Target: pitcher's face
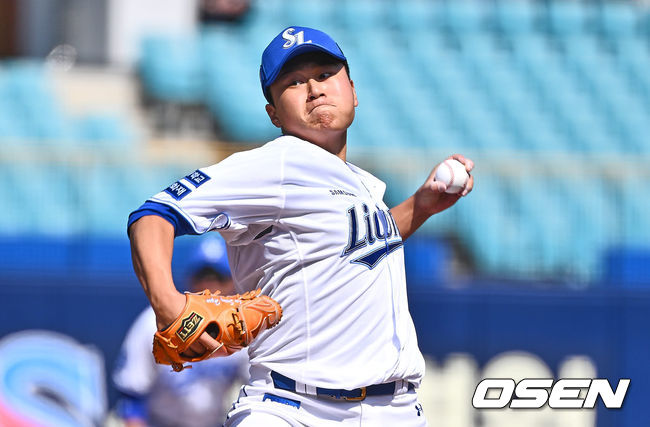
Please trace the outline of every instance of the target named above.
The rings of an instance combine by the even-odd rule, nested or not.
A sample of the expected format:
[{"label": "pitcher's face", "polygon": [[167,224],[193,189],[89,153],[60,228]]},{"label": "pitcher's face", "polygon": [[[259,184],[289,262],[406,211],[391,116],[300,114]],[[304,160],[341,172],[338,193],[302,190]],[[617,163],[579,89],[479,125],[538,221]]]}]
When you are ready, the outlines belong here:
[{"label": "pitcher's face", "polygon": [[319,141],[318,134],[324,132],[345,132],[354,119],[355,109],[358,103],[353,81],[349,78],[343,63],[319,60],[313,55],[304,55],[305,58],[299,57],[287,64],[280,75],[269,88],[275,105],[267,105],[267,112],[273,124],[283,129],[283,133],[293,135],[309,141]]}]

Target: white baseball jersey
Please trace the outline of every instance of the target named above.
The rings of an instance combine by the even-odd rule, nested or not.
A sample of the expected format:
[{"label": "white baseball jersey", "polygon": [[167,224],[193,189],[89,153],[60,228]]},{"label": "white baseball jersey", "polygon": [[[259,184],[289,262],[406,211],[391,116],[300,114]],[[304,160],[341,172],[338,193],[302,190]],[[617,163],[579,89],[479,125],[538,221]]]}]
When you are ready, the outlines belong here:
[{"label": "white baseball jersey", "polygon": [[239,352],[228,357],[216,358],[192,364],[192,369],[187,369],[181,372],[173,372],[169,365],[157,365],[153,359],[151,342],[156,329],[155,313],[149,306],[137,318],[128,332],[122,346],[120,355],[113,374],[113,380],[118,389],[129,396],[141,397],[145,400],[147,424],[151,426],[174,426],[211,427],[220,424],[225,418],[225,412],[229,405],[229,391],[231,387],[244,383],[248,376],[248,363],[245,352]]},{"label": "white baseball jersey", "polygon": [[215,165],[200,169],[175,183],[149,200],[142,208],[131,215],[130,224],[148,212],[167,217],[175,225],[177,234],[219,231],[227,243],[229,261],[237,290],[241,292],[257,288],[280,303],[283,309],[283,318],[277,326],[260,334],[248,349],[251,364],[260,365],[311,386],[349,389],[403,379],[419,385],[424,369],[424,362],[418,347],[414,326],[408,310],[402,241],[394,221],[383,201],[385,184],[370,174],[311,143],[292,136],[282,136],[259,148],[235,154]]}]

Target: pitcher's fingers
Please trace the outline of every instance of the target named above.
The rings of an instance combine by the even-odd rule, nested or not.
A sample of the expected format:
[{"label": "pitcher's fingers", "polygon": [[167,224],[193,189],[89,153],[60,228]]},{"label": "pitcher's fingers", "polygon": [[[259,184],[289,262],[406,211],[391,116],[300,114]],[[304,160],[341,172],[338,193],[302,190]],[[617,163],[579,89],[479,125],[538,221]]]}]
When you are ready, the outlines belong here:
[{"label": "pitcher's fingers", "polygon": [[198,341],[194,343],[187,349],[181,354],[184,356],[190,358],[198,357],[204,354],[207,350],[205,346]]},{"label": "pitcher's fingers", "polygon": [[474,163],[472,160],[467,158],[461,154],[454,154],[448,158],[454,159],[465,165],[467,172],[470,172],[474,167]]},{"label": "pitcher's fingers", "polygon": [[208,353],[212,353],[220,348],[223,344],[216,340],[211,336],[207,333],[203,333],[199,339],[198,342],[205,348]]},{"label": "pitcher's fingers", "polygon": [[470,175],[470,177],[466,185],[464,190],[462,191],[461,196],[465,196],[471,192],[473,188],[474,184],[474,177]]}]

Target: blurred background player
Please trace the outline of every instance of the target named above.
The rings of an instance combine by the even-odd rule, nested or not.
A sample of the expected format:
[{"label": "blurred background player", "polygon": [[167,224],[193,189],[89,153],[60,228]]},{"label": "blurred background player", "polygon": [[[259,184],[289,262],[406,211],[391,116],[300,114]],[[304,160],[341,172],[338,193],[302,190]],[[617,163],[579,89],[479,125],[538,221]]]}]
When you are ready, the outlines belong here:
[{"label": "blurred background player", "polygon": [[[155,364],[152,354],[152,339],[156,329],[154,312],[149,305],[138,317],[126,335],[112,379],[121,395],[116,406],[116,413],[128,427],[141,426],[171,427],[190,426],[196,427],[221,425],[225,417],[225,411],[231,400],[233,390],[246,380],[248,373],[247,352],[239,352],[229,357],[211,359],[178,373],[172,371],[170,367]],[[234,294],[234,289],[223,240],[217,236],[212,236],[201,241],[189,268],[188,292],[196,292],[208,289],[213,292],[218,291],[225,295]]]}]

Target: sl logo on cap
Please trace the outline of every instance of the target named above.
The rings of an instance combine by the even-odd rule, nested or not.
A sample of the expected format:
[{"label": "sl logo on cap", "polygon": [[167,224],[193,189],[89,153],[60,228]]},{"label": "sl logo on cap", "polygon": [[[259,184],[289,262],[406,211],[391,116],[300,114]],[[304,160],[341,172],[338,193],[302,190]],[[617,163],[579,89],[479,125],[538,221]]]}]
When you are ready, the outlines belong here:
[{"label": "sl logo on cap", "polygon": [[304,43],[311,43],[313,40],[304,41],[304,31],[300,31],[294,35],[295,29],[293,28],[287,28],[282,34],[282,36],[286,41],[283,46],[284,49],[288,49],[295,45],[300,45]]}]

